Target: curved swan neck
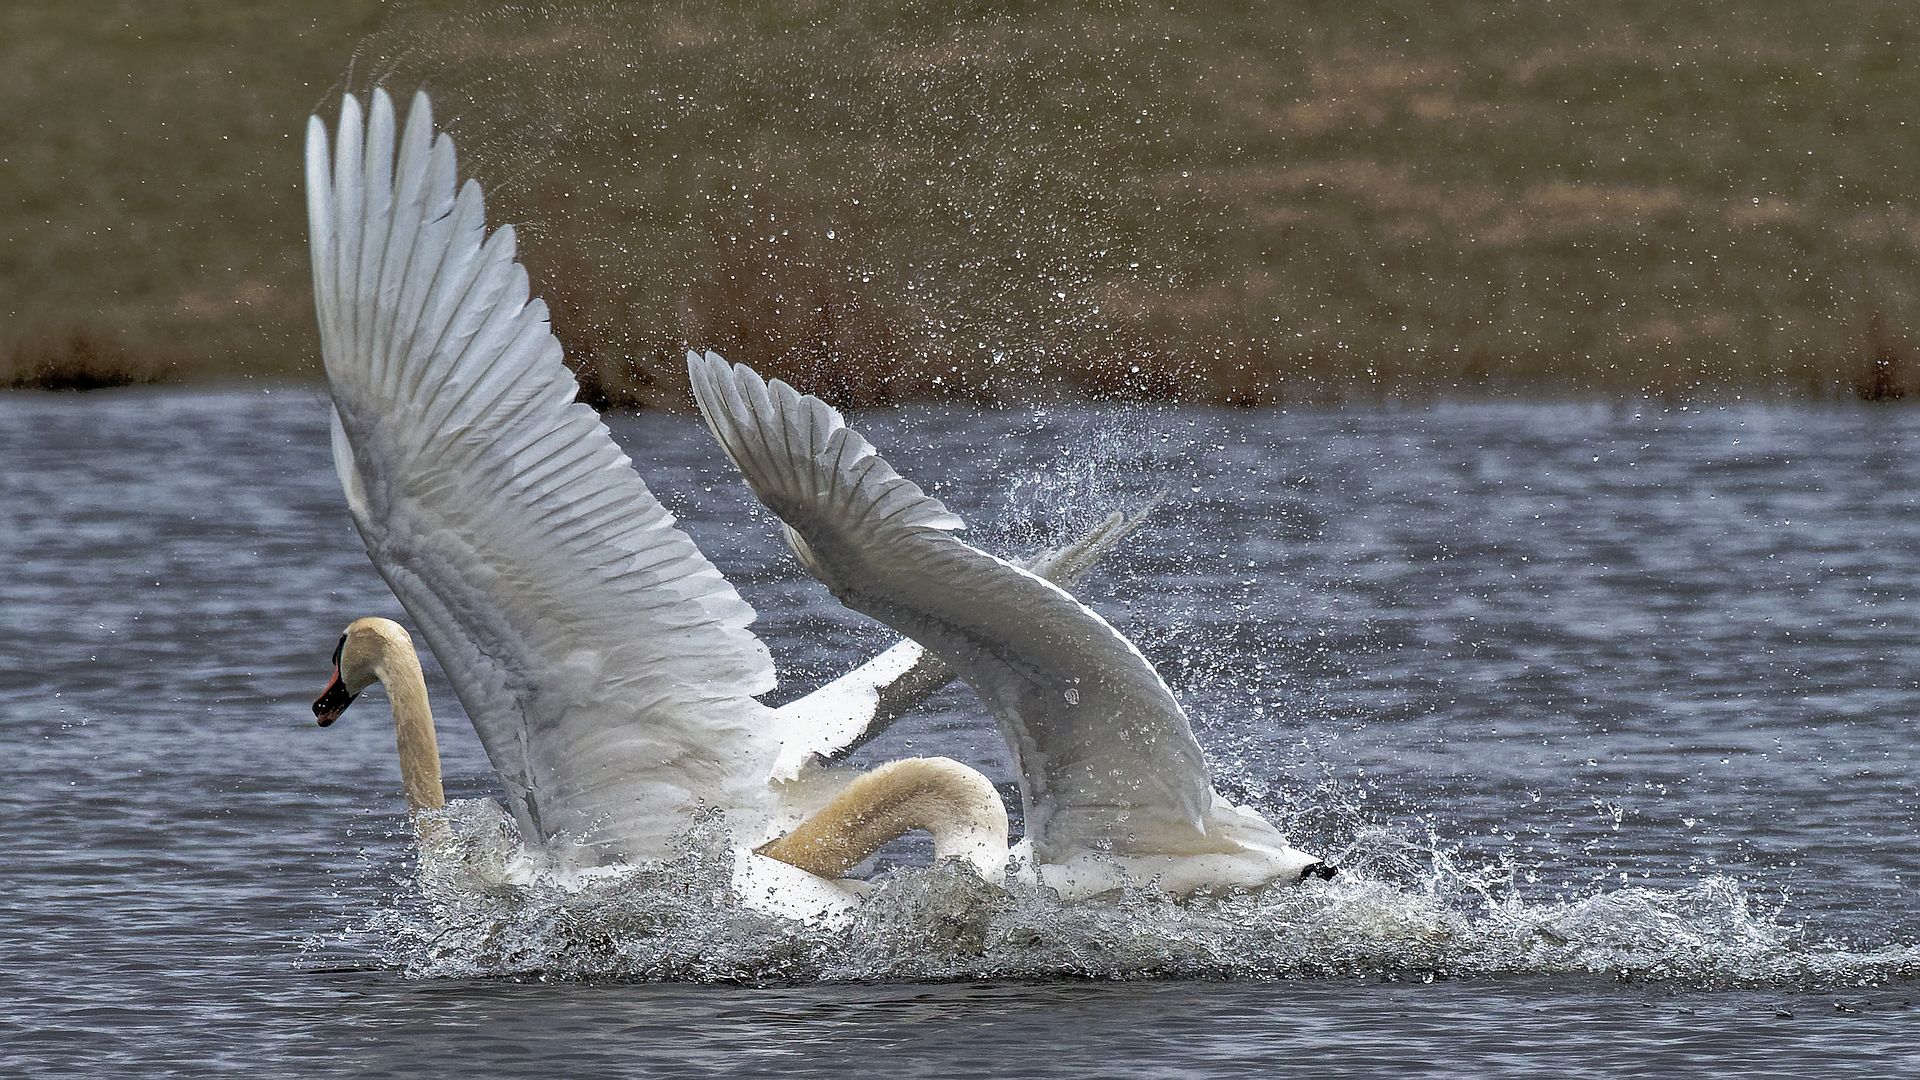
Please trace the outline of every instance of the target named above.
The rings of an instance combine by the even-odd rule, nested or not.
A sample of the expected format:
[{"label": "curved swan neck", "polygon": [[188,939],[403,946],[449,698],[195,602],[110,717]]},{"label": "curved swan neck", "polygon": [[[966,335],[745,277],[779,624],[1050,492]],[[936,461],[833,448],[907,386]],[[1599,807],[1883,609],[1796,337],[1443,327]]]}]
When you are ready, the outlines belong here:
[{"label": "curved swan neck", "polygon": [[854,779],[831,801],[789,833],[759,848],[758,853],[826,878],[841,878],[889,841],[909,831],[925,830],[933,837],[936,860],[955,857],[971,864],[985,879],[998,882],[1004,876],[1007,853],[1006,809],[992,783],[977,771],[947,758],[913,758],[891,762]]},{"label": "curved swan neck", "polygon": [[445,805],[440,758],[429,700],[419,659],[410,641],[383,633],[380,637],[382,646],[375,665],[375,672],[388,693],[396,729],[397,743],[403,785],[410,810],[438,809]]}]

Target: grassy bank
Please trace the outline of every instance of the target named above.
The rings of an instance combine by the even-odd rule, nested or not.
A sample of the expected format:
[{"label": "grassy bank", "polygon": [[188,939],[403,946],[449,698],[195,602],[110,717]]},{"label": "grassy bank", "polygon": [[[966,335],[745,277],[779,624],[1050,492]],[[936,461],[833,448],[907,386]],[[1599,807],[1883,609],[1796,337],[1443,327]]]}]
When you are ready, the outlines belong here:
[{"label": "grassy bank", "polygon": [[8,6],[0,21],[0,189],[18,197],[0,203],[0,383],[73,383],[314,371],[297,170],[300,120],[347,85],[428,86],[504,220],[522,222],[525,258],[591,388],[610,401],[678,400],[682,345],[711,346],[851,400],[1073,392],[1239,402],[1484,392],[1830,395],[1920,390],[1920,25],[1902,3],[1686,5],[1620,0],[1415,6],[1402,3],[970,5],[817,3],[517,5],[475,15],[464,4],[129,2]]}]

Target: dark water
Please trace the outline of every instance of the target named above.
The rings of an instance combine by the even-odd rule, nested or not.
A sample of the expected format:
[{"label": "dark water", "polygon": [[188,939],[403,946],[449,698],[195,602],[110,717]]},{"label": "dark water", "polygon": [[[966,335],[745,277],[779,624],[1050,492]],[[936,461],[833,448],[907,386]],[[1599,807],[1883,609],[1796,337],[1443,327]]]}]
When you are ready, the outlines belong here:
[{"label": "dark water", "polygon": [[[1354,872],[1311,896],[1184,907],[1150,900],[1059,913],[1034,895],[956,900],[934,876],[894,868],[881,921],[836,939],[666,905],[658,895],[513,900],[420,893],[403,828],[391,732],[377,695],[325,732],[307,714],[339,627],[360,614],[399,614],[352,532],[327,457],[323,404],[312,390],[0,396],[0,993],[0,1074],[163,1073],[783,1074],[879,1070],[910,1075],[1537,1074],[1907,1074],[1920,1065],[1920,903],[1920,736],[1920,411],[1502,407],[1376,412],[901,411],[864,420],[878,445],[972,521],[978,541],[1018,550],[1165,487],[1156,526],[1086,591],[1158,661],[1194,714],[1225,790],[1256,802]],[[683,417],[614,420],[646,477],[759,609],[788,693],[802,690],[887,641],[800,576],[702,431]],[[968,696],[951,690],[866,753],[948,752],[1006,776],[1003,753]],[[488,769],[449,692],[434,682],[453,795],[488,796]],[[903,915],[945,910],[943,938]],[[664,973],[722,983],[636,981]]]}]

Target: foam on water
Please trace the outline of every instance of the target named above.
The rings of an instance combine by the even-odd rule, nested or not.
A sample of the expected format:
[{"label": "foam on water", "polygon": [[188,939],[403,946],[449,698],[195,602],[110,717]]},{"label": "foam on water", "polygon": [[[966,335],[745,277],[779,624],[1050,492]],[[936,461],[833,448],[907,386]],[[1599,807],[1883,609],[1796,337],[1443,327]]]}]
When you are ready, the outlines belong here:
[{"label": "foam on water", "polygon": [[1376,830],[1357,837],[1341,877],[1296,888],[1173,899],[1146,888],[1070,904],[1034,884],[990,885],[959,866],[894,867],[878,875],[879,888],[844,926],[806,924],[741,908],[729,893],[730,855],[717,825],[695,825],[672,860],[635,866],[629,873],[568,884],[520,870],[525,860],[510,821],[490,802],[466,799],[448,807],[446,836],[423,847],[415,876],[365,923],[310,941],[310,950],[366,952],[412,977],[532,977],[573,980],[806,981],[1205,978],[1382,978],[1392,980],[1516,974],[1598,974],[1699,986],[1866,986],[1920,974],[1920,944],[1861,950],[1835,940],[1809,940],[1787,911],[1760,902],[1735,878],[1710,875],[1681,890],[1630,886],[1562,900],[1524,897],[1511,867],[1478,871],[1457,865],[1445,846]]}]

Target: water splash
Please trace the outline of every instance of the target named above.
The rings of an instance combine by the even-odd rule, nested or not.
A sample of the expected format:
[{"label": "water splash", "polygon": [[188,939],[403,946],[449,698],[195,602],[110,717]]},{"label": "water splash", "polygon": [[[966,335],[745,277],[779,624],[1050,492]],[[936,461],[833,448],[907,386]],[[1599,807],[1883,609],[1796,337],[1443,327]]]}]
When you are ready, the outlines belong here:
[{"label": "water splash", "polygon": [[1759,903],[1732,877],[1707,877],[1684,889],[1622,888],[1553,902],[1523,898],[1511,867],[1463,868],[1442,844],[1378,832],[1358,838],[1348,872],[1331,882],[1290,889],[1172,899],[1147,890],[1064,904],[1045,889],[1016,883],[999,888],[954,865],[886,870],[871,898],[841,927],[807,925],[742,909],[729,896],[730,855],[715,823],[696,824],[674,858],[568,886],[529,868],[510,823],[491,803],[467,801],[448,807],[445,834],[424,847],[413,880],[368,923],[311,943],[318,949],[358,948],[412,977],[533,977],[570,980],[673,980],[765,983],[882,980],[1225,978],[1358,978],[1398,980],[1521,974],[1585,974],[1666,981],[1688,986],[1852,986],[1920,976],[1920,945],[1856,950],[1839,941],[1811,941],[1778,910]]}]

